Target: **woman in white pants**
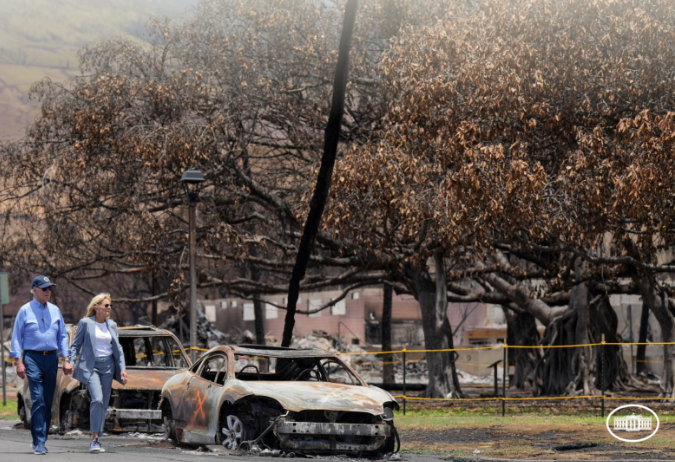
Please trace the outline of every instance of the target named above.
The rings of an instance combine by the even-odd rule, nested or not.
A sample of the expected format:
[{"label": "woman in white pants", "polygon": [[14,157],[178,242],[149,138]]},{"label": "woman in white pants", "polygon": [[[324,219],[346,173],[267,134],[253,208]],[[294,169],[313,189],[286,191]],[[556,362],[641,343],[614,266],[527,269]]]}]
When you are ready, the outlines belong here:
[{"label": "woman in white pants", "polygon": [[127,376],[123,352],[119,343],[116,323],[109,319],[112,305],[110,294],[104,293],[94,296],[89,305],[85,316],[78,324],[76,335],[71,347],[71,356],[69,362],[75,362],[73,377],[87,386],[91,398],[90,407],[90,430],[92,434],[92,440],[90,446],[90,452],[105,452],[99,441],[99,437],[103,430],[107,408],[109,403],[113,378],[123,385],[127,383]]}]

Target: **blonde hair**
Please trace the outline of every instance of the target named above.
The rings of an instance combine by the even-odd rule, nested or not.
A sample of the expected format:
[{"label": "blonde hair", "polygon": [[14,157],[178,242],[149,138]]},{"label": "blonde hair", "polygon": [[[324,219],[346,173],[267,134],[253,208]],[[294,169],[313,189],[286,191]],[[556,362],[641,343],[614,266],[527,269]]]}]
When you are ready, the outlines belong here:
[{"label": "blonde hair", "polygon": [[95,315],[95,306],[99,305],[103,300],[107,299],[111,302],[111,297],[109,293],[101,293],[93,297],[87,308],[85,317],[90,317]]}]

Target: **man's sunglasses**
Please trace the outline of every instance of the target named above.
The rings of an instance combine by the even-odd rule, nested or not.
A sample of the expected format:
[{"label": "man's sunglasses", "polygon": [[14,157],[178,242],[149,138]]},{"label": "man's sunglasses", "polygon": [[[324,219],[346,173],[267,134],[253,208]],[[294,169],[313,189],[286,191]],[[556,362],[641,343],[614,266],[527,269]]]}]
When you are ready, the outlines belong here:
[{"label": "man's sunglasses", "polygon": [[52,288],[51,287],[48,287],[44,288],[40,288],[40,290],[42,290],[44,292],[52,291]]}]

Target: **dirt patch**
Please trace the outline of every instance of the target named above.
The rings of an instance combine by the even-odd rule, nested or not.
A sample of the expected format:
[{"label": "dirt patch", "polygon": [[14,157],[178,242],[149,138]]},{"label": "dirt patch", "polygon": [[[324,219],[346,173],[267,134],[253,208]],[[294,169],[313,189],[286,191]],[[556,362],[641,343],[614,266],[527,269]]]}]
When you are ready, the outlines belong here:
[{"label": "dirt patch", "polygon": [[[655,436],[647,441],[639,443],[624,443],[613,438],[608,432],[603,422],[596,424],[557,424],[527,423],[525,415],[517,419],[505,418],[504,424],[497,425],[429,430],[399,429],[403,452],[430,452],[447,455],[446,460],[452,460],[454,455],[459,460],[466,457],[489,458],[568,460],[675,460],[675,424],[663,425]],[[451,417],[447,426],[452,427]],[[580,446],[574,450],[570,445]]]}]

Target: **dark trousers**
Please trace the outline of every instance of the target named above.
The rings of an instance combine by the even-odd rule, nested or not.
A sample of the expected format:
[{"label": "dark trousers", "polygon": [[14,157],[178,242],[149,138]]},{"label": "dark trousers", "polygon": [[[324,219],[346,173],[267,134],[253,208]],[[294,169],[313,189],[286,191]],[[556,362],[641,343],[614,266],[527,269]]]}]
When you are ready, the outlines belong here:
[{"label": "dark trousers", "polygon": [[32,403],[31,416],[31,431],[33,439],[33,444],[37,445],[46,443],[51,420],[51,411],[55,388],[58,368],[58,355],[55,353],[48,355],[30,352],[24,352],[23,362],[26,368],[26,374],[30,390]]}]

